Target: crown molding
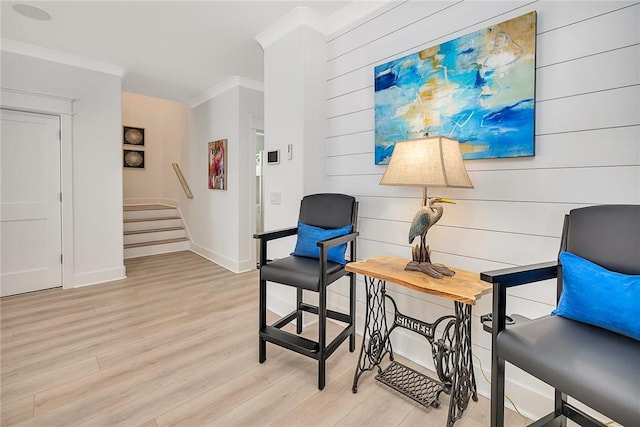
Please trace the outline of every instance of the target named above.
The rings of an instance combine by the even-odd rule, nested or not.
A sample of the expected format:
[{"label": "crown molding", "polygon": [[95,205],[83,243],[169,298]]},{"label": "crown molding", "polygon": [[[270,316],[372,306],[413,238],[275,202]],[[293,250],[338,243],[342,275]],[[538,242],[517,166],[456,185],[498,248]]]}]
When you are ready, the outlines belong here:
[{"label": "crown molding", "polygon": [[241,76],[233,75],[208,90],[201,95],[196,97],[187,103],[192,109],[207,101],[212,99],[221,94],[233,88],[240,86],[262,92],[264,91],[264,84],[261,82]]},{"label": "crown molding", "polygon": [[17,54],[81,68],[117,76],[122,79],[127,71],[124,67],[112,64],[90,59],[75,55],[54,50],[9,39],[1,38],[0,50]]},{"label": "crown molding", "polygon": [[311,28],[327,36],[345,28],[357,21],[381,9],[386,8],[393,7],[401,2],[397,0],[375,0],[373,1],[354,1],[348,4],[327,17],[322,15],[308,7],[297,7],[276,21],[264,30],[255,36],[255,40],[260,44],[263,50],[279,40],[286,35],[303,25]]},{"label": "crown molding", "polygon": [[387,9],[392,8],[402,3],[402,1],[394,0],[376,0],[374,1],[354,1],[348,4],[344,7],[336,11],[327,18],[327,35],[333,35],[339,31],[344,30],[349,26],[361,19],[370,15],[377,11],[381,11],[381,9]]},{"label": "crown molding", "polygon": [[327,35],[327,18],[312,9],[308,7],[296,7],[288,13],[280,18],[264,30],[255,36],[256,41],[260,44],[263,50],[286,35],[303,25],[311,28],[323,34]]}]

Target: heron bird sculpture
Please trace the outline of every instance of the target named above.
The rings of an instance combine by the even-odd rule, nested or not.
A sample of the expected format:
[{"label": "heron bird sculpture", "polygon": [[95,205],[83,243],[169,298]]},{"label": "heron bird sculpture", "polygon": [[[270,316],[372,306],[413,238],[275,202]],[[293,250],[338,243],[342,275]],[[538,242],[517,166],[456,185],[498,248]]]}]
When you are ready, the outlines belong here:
[{"label": "heron bird sculpture", "polygon": [[413,242],[416,237],[420,236],[420,244],[413,247],[412,253],[413,259],[406,267],[407,270],[421,271],[435,278],[441,278],[444,276],[452,276],[456,273],[443,265],[435,265],[431,263],[429,247],[426,244],[426,237],[427,233],[432,226],[439,221],[443,213],[443,207],[438,203],[449,203],[456,204],[451,200],[439,197],[428,197],[426,205],[420,208],[415,215],[412,221],[409,232],[409,245]]}]

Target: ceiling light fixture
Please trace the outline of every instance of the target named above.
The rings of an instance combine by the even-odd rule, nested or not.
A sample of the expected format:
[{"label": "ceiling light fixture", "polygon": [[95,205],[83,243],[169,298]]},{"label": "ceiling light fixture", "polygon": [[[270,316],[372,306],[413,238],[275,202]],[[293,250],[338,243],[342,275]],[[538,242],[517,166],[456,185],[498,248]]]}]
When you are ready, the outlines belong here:
[{"label": "ceiling light fixture", "polygon": [[18,3],[11,6],[17,13],[26,17],[32,19],[40,21],[50,21],[53,17],[45,11],[41,9],[27,4],[22,3]]}]

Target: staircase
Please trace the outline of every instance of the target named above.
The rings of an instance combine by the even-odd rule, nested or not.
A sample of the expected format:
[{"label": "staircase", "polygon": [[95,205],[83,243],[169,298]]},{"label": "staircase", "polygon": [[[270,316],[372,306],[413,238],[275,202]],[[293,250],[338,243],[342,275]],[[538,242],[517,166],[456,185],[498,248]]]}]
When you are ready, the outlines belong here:
[{"label": "staircase", "polygon": [[164,253],[189,250],[190,244],[184,225],[177,209],[171,206],[156,204],[151,205],[124,205],[124,259]]}]

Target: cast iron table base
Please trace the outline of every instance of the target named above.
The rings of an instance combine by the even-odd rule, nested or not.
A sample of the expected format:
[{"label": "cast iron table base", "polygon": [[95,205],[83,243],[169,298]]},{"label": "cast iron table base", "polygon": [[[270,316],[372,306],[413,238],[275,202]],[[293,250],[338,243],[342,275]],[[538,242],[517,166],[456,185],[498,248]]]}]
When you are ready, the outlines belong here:
[{"label": "cast iron table base", "polygon": [[[377,368],[378,372],[376,379],[424,406],[437,408],[440,404],[439,397],[442,392],[450,395],[450,400],[447,427],[451,427],[460,418],[467,407],[470,399],[478,401],[475,377],[473,369],[471,343],[471,305],[455,301],[455,315],[442,316],[431,324],[400,313],[393,298],[386,293],[386,281],[365,276],[367,291],[366,300],[367,306],[363,339],[352,388],[353,393],[357,393],[359,378],[363,373]],[[393,351],[389,336],[396,327],[410,330],[426,338],[431,347],[434,363],[439,381],[394,361]],[[392,326],[388,329],[386,318],[386,299],[392,303],[394,310],[394,320]],[[380,365],[387,354],[392,362],[384,371]]]}]

